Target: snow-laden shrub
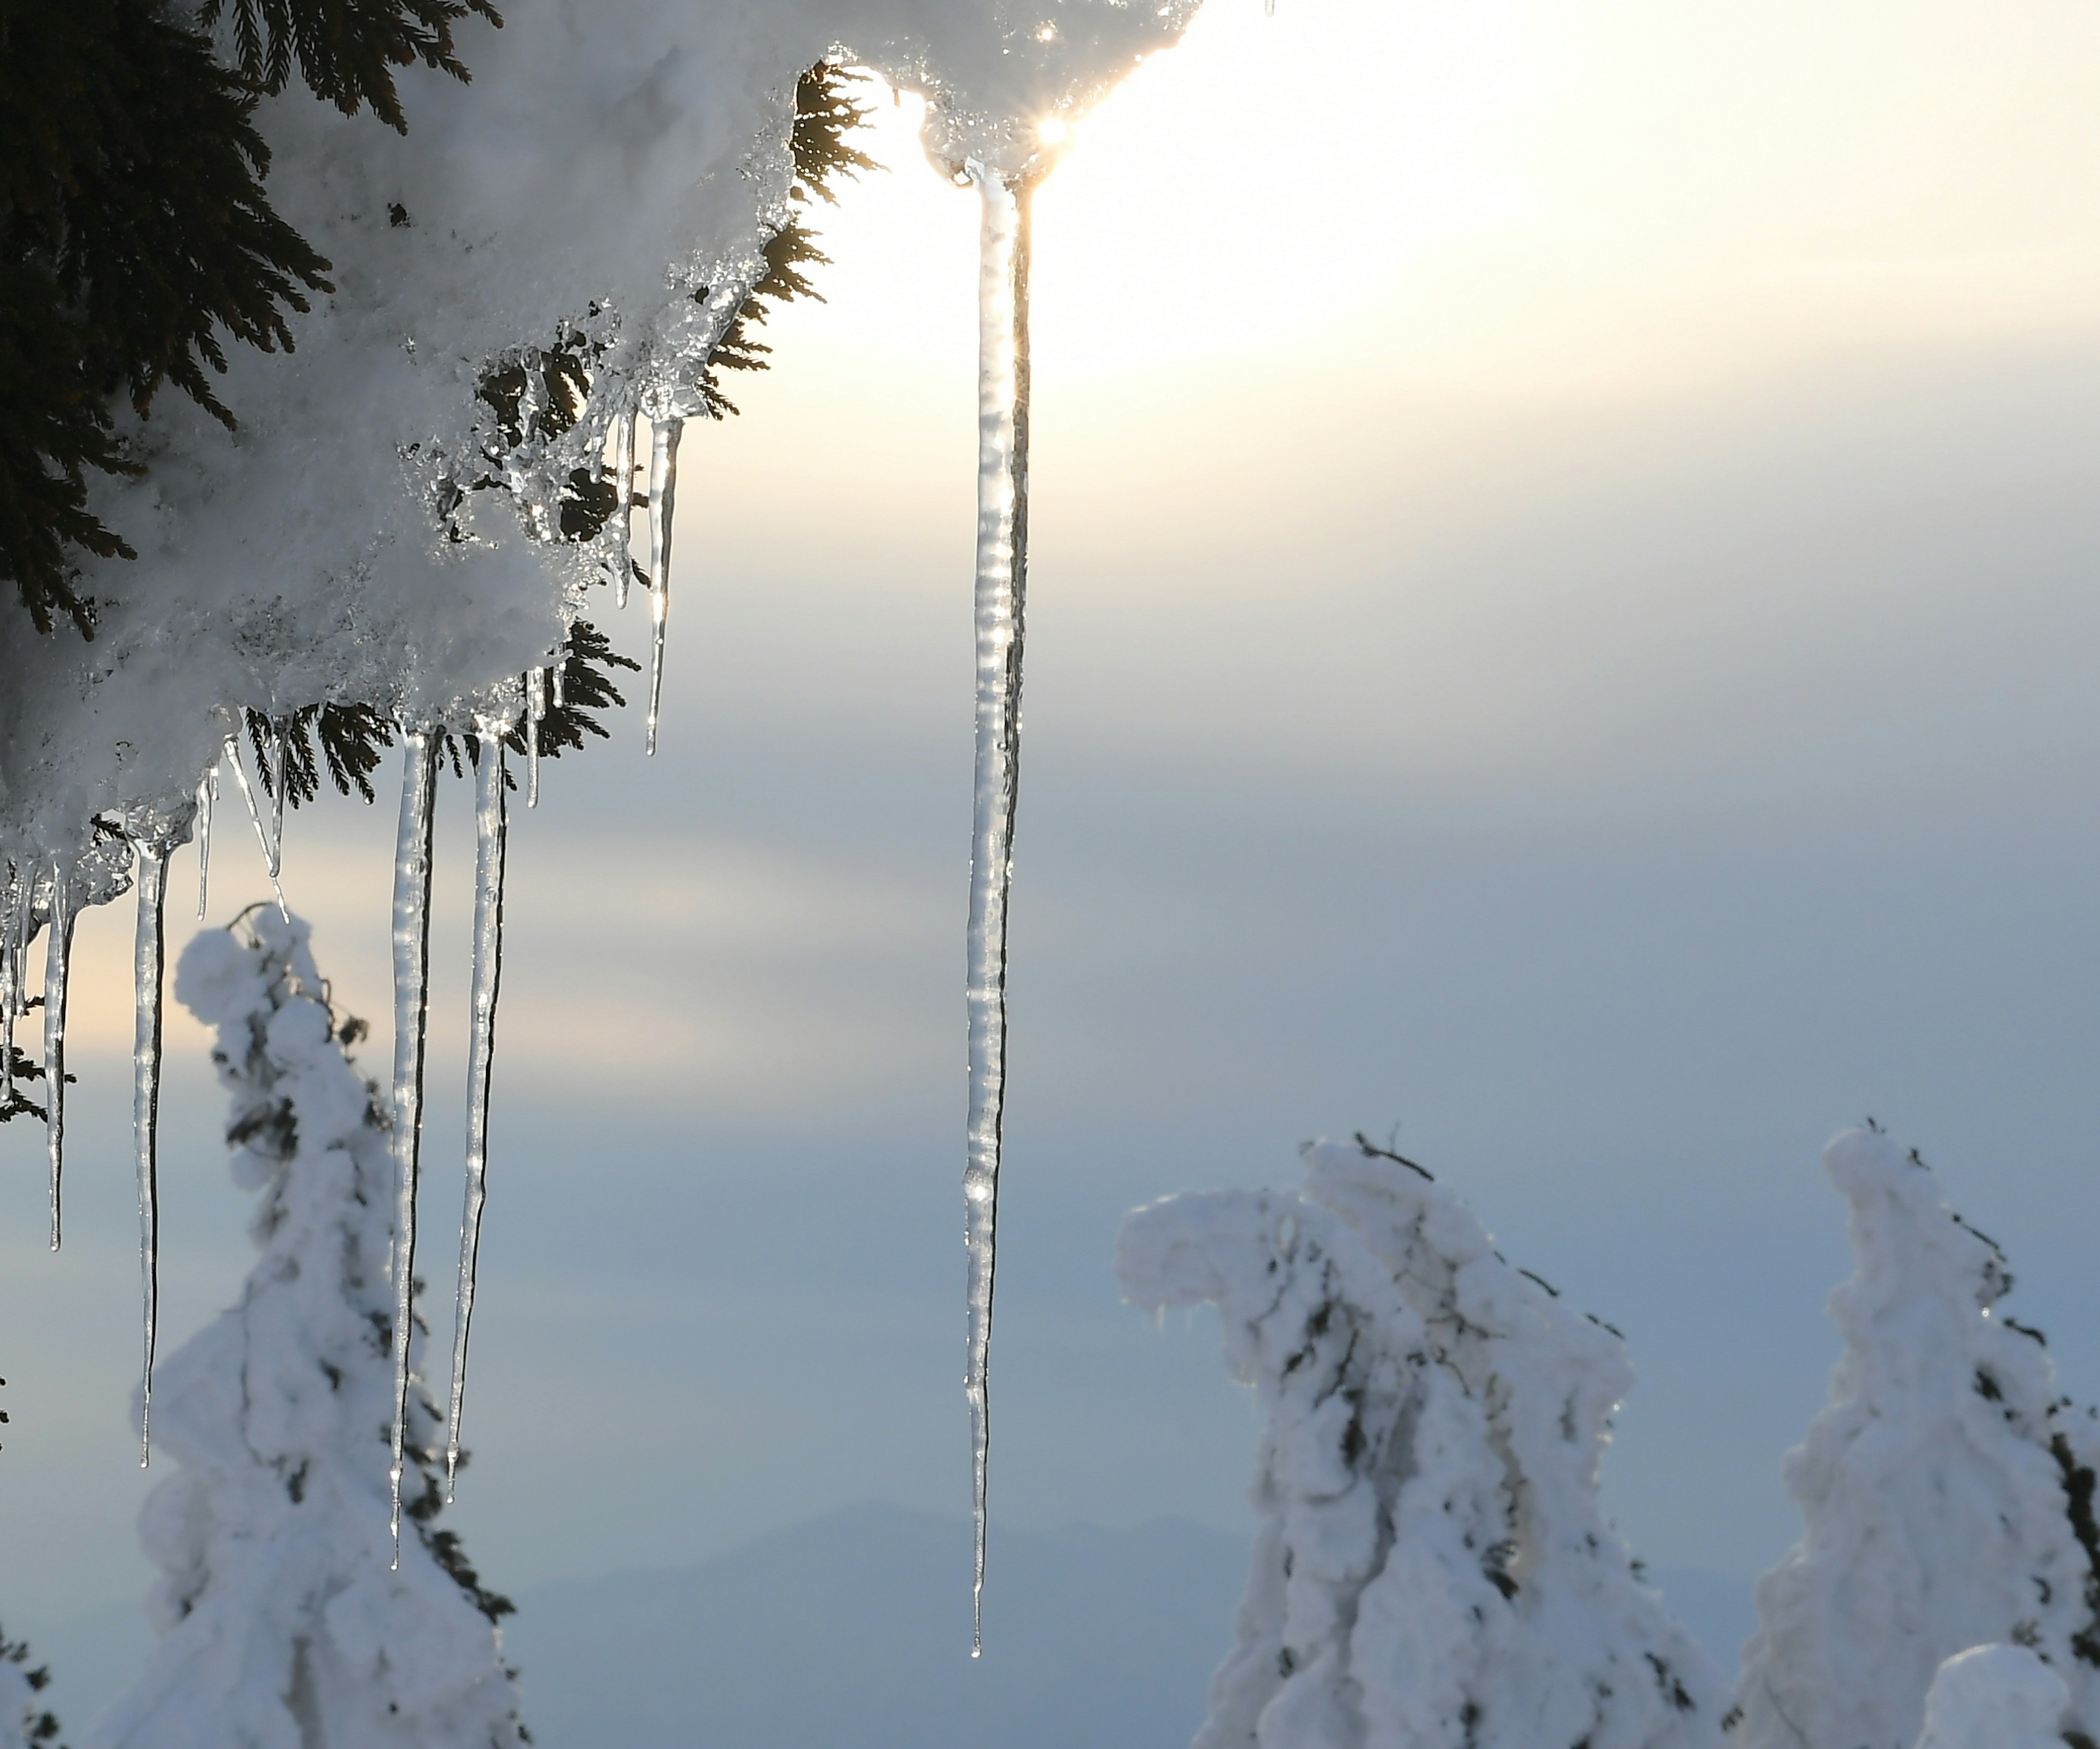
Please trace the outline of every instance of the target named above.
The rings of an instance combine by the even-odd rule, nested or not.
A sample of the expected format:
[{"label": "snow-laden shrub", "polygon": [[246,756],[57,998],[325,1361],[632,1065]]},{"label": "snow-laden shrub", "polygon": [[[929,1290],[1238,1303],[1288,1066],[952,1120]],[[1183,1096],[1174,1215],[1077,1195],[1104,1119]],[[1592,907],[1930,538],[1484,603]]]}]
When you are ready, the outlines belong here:
[{"label": "snow-laden shrub", "polygon": [[1926,1701],[1924,1729],[1916,1749],[2062,1749],[2062,1719],[2070,1696],[2063,1680],[2032,1651],[2022,1646],[1996,1645],[1973,1648],[1944,1662],[1935,1676]]},{"label": "snow-laden shrub", "polygon": [[1710,1660],[1634,1576],[1625,1545],[1599,1512],[1596,1476],[1612,1412],[1631,1382],[1617,1337],[1499,1258],[1475,1218],[1418,1167],[1365,1147],[1325,1145],[1309,1149],[1307,1190],[1179,1195],[1135,1212],[1125,1220],[1116,1261],[1125,1299],[1148,1309],[1214,1301],[1220,1310],[1230,1376],[1254,1387],[1267,1413],[1253,1497],[1262,1525],[1229,1657],[1215,1676],[1198,1749],[1683,1749],[1718,1744],[1723,1683]]},{"label": "snow-laden shrub", "polygon": [[[1937,1671],[1957,1653],[2001,1642],[2032,1650],[2067,1686],[2073,1715],[2089,1734],[2100,1714],[2100,1640],[2094,1632],[2100,1591],[2093,1509],[2097,1427],[2056,1395],[2052,1366],[2037,1334],[1993,1311],[2012,1283],[2000,1250],[1943,1204],[1931,1171],[1879,1132],[1847,1131],[1829,1144],[1824,1165],[1848,1203],[1855,1272],[1829,1302],[1845,1344],[1825,1406],[1785,1466],[1785,1483],[1804,1514],[1802,1539],[1755,1588],[1760,1627],[1744,1652],[1735,1739],[1747,1749],[1904,1749],[1917,1738]],[[1968,1677],[1956,1671],[1949,1696],[1968,1693]]]},{"label": "snow-laden shrub", "polygon": [[432,1529],[439,1498],[429,1455],[438,1420],[420,1390],[413,1393],[408,1442],[416,1460],[398,1571],[391,1568],[389,1474],[391,1407],[390,1164],[384,1115],[355,1067],[307,947],[308,926],[267,910],[193,940],[176,971],[177,996],[218,1034],[214,1058],[232,1098],[228,1132],[236,1181],[259,1193],[251,1231],[262,1253],[239,1300],[161,1366],[154,1445],[180,1468],[150,1496],[140,1523],[144,1548],[163,1572],[148,1605],[161,1636],[144,1675],[95,1722],[89,1742],[105,1749],[506,1749],[527,1741],[494,1619],[510,1605],[481,1589],[450,1534]]}]

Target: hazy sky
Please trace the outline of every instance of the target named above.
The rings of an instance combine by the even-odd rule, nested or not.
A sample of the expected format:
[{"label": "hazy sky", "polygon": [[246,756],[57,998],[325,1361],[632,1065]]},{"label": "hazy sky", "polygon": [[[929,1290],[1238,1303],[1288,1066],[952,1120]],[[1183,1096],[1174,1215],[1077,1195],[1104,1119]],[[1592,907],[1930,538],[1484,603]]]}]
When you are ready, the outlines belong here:
[{"label": "hazy sky", "polygon": [[[1777,1465],[1820,1401],[1835,1344],[1820,1305],[1848,1263],[1820,1146],[1868,1111],[1925,1151],[1965,1213],[2002,1242],[2076,1393],[2100,1395],[2095,1072],[2100,1063],[2100,18],[2072,2],[1538,1],[1213,0],[1189,35],[1089,121],[1039,201],[1033,590],[1013,953],[1010,1133],[995,1378],[995,1513],[1019,1523],[1180,1514],[1241,1525],[1256,1424],[1220,1369],[1214,1319],[1158,1332],[1116,1303],[1107,1261],[1121,1210],[1176,1188],[1295,1180],[1303,1138],[1392,1126],[1533,1267],[1626,1332],[1639,1380],[1606,1472],[1612,1510],[1649,1561],[1749,1576],[1792,1538]],[[682,1561],[852,1499],[966,1508],[961,1371],[962,934],[968,824],[975,211],[916,157],[908,110],[885,104],[874,150],[891,166],[824,214],[827,298],[773,321],[774,373],[731,384],[745,416],[688,436],[663,753],[644,761],[635,712],[515,824],[497,1117],[460,1526],[494,1584]],[[43,1255],[40,1132],[0,1131],[0,1318],[12,1422],[0,1460],[0,1605],[11,1626],[143,1591],[131,1521],[143,1489],[123,1419],[136,1355],[124,906],[84,925],[69,1244]],[[170,1344],[231,1296],[248,1259],[199,1029],[170,1026],[165,1325]],[[385,1027],[389,809],[332,801],[289,827],[285,885],[344,1003]],[[426,1215],[436,1282],[456,1231],[466,940],[467,795],[444,796],[443,953]],[[214,921],[265,890],[239,819],[218,841]]]}]

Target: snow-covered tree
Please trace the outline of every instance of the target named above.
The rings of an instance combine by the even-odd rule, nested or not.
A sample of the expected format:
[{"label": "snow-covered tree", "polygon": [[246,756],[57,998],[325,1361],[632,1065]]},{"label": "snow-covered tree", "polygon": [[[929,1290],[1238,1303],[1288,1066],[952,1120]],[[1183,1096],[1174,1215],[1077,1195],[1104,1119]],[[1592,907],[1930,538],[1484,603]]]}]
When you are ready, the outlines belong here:
[{"label": "snow-covered tree", "polygon": [[0,1749],[50,1749],[56,1742],[60,1727],[54,1714],[42,1703],[42,1691],[50,1681],[46,1668],[30,1666],[29,1649],[25,1642],[11,1641],[0,1632]]},{"label": "snow-covered tree", "polygon": [[1221,1312],[1230,1375],[1254,1386],[1267,1412],[1253,1498],[1263,1522],[1230,1654],[1214,1678],[1200,1749],[1683,1749],[1718,1744],[1724,1685],[1711,1662],[1635,1578],[1624,1543],[1599,1514],[1596,1477],[1611,1415],[1631,1382],[1618,1337],[1500,1258],[1477,1221],[1420,1168],[1363,1143],[1310,1148],[1305,1192],[1220,1192],[1171,1197],[1127,1217],[1116,1260],[1125,1298],[1148,1309],[1214,1301]]},{"label": "snow-covered tree", "polygon": [[1936,1672],[1958,1653],[1998,1642],[2032,1649],[2068,1687],[2073,1714],[2089,1734],[2100,1714],[2100,1545],[2093,1517],[2097,1424],[2056,1395],[2052,1365],[2037,1334],[1994,1310],[2013,1281],[1998,1248],[1945,1206],[1931,1171],[1880,1132],[1854,1129],[1829,1144],[1824,1165],[1848,1204],[1855,1271],[1829,1302],[1845,1344],[1825,1406],[1785,1466],[1785,1482],[1804,1515],[1803,1538],[1755,1589],[1760,1628],[1744,1651],[1736,1740],[1749,1749],[1903,1749],[1917,1738]]},{"label": "snow-covered tree", "polygon": [[232,1098],[228,1134],[236,1181],[260,1193],[251,1232],[263,1252],[239,1301],[162,1365],[157,1389],[156,1448],[181,1467],[150,1496],[140,1526],[147,1551],[164,1572],[149,1604],[161,1637],[145,1674],[94,1724],[95,1749],[504,1749],[527,1741],[495,1622],[510,1605],[482,1588],[451,1534],[433,1528],[441,1499],[430,1457],[437,1417],[420,1390],[413,1393],[408,1441],[416,1466],[397,1570],[389,1530],[392,1294],[388,1275],[391,1170],[384,1115],[346,1053],[362,1029],[335,1016],[309,952],[307,925],[265,909],[192,942],[176,972],[177,996],[218,1034],[214,1058]]}]

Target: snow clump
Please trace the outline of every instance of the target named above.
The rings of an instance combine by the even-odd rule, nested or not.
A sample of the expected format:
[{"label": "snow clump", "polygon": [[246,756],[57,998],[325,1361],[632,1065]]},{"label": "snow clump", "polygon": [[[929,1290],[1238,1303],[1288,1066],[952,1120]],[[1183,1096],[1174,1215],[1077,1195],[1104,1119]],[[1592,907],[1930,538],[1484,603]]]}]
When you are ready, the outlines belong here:
[{"label": "snow clump", "polygon": [[2060,1722],[2070,1698],[2065,1682],[2032,1651],[2022,1646],[1997,1645],[1975,1647],[1942,1663],[1926,1696],[1924,1729],[1916,1749],[2061,1749],[2065,1742]]}]

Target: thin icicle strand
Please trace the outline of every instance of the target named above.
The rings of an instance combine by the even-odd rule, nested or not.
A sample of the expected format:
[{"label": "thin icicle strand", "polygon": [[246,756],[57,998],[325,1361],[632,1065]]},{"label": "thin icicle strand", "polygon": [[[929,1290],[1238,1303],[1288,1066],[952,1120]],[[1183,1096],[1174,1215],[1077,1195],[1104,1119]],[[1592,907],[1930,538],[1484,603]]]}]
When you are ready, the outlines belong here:
[{"label": "thin icicle strand", "polygon": [[974,1543],[973,1657],[981,1655],[990,1441],[988,1384],[995,1258],[995,1216],[1002,1146],[1006,1040],[1007,925],[1019,751],[1026,572],[1029,372],[1027,311],[1030,187],[971,164],[983,199],[981,268],[978,512],[975,603],[977,698],[970,902],[967,940],[969,1096],[964,1185],[968,1268],[965,1390],[972,1424]]},{"label": "thin icicle strand", "polygon": [[465,1199],[462,1216],[446,1454],[448,1496],[454,1495],[460,1454],[470,1329],[475,1291],[479,1239],[486,1196],[488,1128],[496,1009],[500,987],[507,824],[503,753],[500,727],[483,726],[481,740],[483,756],[477,769],[477,858],[468,1086],[468,1119]]},{"label": "thin icicle strand", "polygon": [[652,638],[648,709],[646,714],[646,752],[652,757],[656,749],[668,602],[677,451],[683,420],[667,415],[653,420],[649,493],[650,585]]},{"label": "thin icicle strand", "polygon": [[224,743],[224,757],[231,767],[245,802],[265,859],[280,914],[289,922],[289,912],[279,879],[269,834],[263,823],[254,789],[243,765],[236,736],[229,733]]},{"label": "thin icicle strand", "polygon": [[15,1099],[14,1023],[21,1009],[22,956],[19,947],[17,923],[28,883],[17,873],[12,875],[0,899],[0,1113],[12,1107]]},{"label": "thin icicle strand", "polygon": [[525,680],[527,705],[526,735],[528,769],[527,807],[537,808],[540,793],[540,727],[545,713],[544,700],[548,671],[545,667],[534,667],[527,671]]},{"label": "thin icicle strand", "polygon": [[206,916],[212,829],[219,782],[219,768],[216,762],[205,773],[198,786],[196,836],[199,850],[197,919],[201,923]]},{"label": "thin icicle strand", "polygon": [[616,415],[613,469],[616,493],[613,521],[616,565],[615,606],[623,611],[627,604],[633,567],[630,550],[636,425],[636,414],[629,409]]},{"label": "thin icicle strand", "polygon": [[272,808],[269,839],[266,849],[270,877],[275,887],[281,871],[283,835],[286,802],[285,769],[289,727],[288,719],[273,719],[271,730],[269,776]]},{"label": "thin icicle strand", "polygon": [[61,1204],[64,1137],[65,1030],[68,971],[75,919],[71,886],[63,864],[55,865],[46,933],[44,975],[44,1057],[49,1174],[50,1248],[54,1253],[60,1249],[62,1233]]},{"label": "thin icicle strand", "polygon": [[156,835],[136,840],[138,912],[135,949],[135,994],[134,1112],[143,1317],[141,1420],[141,1468],[150,1465],[150,1418],[157,1335],[158,1210],[157,1137],[161,1046],[166,859],[170,846]]},{"label": "thin icicle strand", "polygon": [[393,1566],[398,1570],[406,1424],[409,1404],[414,1258],[425,1045],[427,1018],[430,884],[437,754],[437,739],[427,730],[404,731],[404,775],[398,831],[392,919],[395,1048],[393,1102],[396,1210],[395,1256],[394,1393],[390,1482]]},{"label": "thin icicle strand", "polygon": [[565,675],[568,651],[566,644],[556,652],[555,660],[550,669],[552,705],[558,710],[565,707]]}]

